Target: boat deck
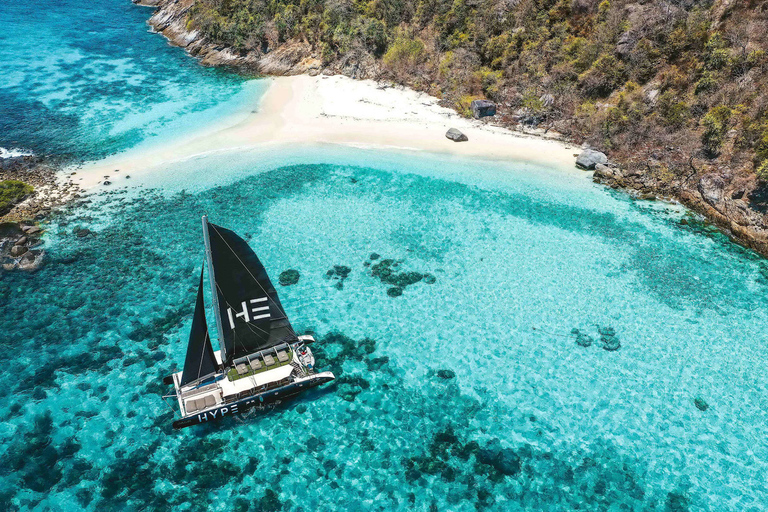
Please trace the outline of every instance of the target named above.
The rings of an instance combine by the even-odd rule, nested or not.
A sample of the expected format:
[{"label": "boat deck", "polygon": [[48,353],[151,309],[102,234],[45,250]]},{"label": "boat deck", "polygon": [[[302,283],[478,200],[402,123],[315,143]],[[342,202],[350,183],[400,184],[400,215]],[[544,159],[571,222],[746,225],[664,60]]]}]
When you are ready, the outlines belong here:
[{"label": "boat deck", "polygon": [[[230,379],[228,375],[224,373],[217,374],[215,382],[188,390],[178,392],[182,371],[173,375],[174,383],[177,388],[177,397],[182,416],[200,413],[249,394],[272,387],[278,383],[287,380],[295,369],[303,366],[296,351],[291,350],[289,360],[273,367],[256,372],[249,372],[234,379]],[[217,363],[221,364],[221,356],[220,351],[214,351]]]}]

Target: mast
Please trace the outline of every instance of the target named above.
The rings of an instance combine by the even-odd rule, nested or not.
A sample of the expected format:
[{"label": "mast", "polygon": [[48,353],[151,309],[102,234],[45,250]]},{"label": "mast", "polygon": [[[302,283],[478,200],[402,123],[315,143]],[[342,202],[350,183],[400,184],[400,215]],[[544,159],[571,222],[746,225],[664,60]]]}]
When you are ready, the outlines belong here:
[{"label": "mast", "polygon": [[212,291],[212,300],[214,313],[216,321],[217,333],[217,338],[219,341],[222,363],[226,362],[226,348],[223,339],[223,331],[219,307],[215,276],[211,250],[208,226],[207,215],[202,216],[203,233],[206,255],[209,271],[209,278]]}]

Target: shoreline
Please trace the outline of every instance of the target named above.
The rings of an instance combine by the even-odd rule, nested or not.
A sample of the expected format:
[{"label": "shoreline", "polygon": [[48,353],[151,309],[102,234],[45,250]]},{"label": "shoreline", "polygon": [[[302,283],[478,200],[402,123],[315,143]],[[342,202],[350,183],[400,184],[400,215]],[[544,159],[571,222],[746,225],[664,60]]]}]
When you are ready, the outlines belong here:
[{"label": "shoreline", "polygon": [[[452,110],[439,105],[437,98],[404,87],[383,85],[371,80],[356,80],[341,75],[329,76],[296,75],[264,78],[270,82],[255,111],[232,123],[221,123],[212,130],[205,130],[165,146],[154,144],[145,151],[140,147],[97,161],[84,164],[72,178],[83,188],[90,189],[101,185],[119,170],[120,176],[128,175],[141,181],[168,163],[189,160],[206,154],[280,145],[302,145],[325,144],[376,149],[392,149],[475,158],[491,161],[506,161],[575,168],[575,155],[580,149],[554,138],[523,134],[495,126],[483,121],[463,118]],[[444,134],[450,128],[458,128],[470,139],[465,142],[452,142]]]},{"label": "shoreline", "polygon": [[[656,152],[620,154],[615,155],[608,155],[616,165],[593,174],[595,182],[639,196],[669,198],[700,214],[723,231],[735,242],[768,257],[768,219],[765,196],[755,185],[755,181],[725,168],[702,167],[691,158],[684,173],[671,176],[663,158],[659,160]],[[264,55],[254,52],[240,53],[227,46],[209,41],[202,32],[187,24],[188,14],[194,2],[190,0],[133,0],[138,4],[153,8],[153,12],[148,21],[151,30],[165,37],[171,45],[181,47],[202,65],[234,69],[271,75],[342,75],[358,79],[380,79],[383,70],[379,62],[369,56],[355,64],[339,61],[327,64],[320,59],[317,51],[304,41],[291,40],[279,45]],[[508,122],[500,119],[488,121],[496,126],[508,126]],[[667,145],[657,144],[660,153],[673,149]],[[532,136],[541,135],[538,129]]]}]

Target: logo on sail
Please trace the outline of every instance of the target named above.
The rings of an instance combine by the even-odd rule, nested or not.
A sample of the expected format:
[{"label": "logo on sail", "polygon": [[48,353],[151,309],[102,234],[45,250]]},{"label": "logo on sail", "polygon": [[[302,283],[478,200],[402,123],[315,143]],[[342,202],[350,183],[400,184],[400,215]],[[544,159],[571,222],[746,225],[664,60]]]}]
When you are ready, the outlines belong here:
[{"label": "logo on sail", "polygon": [[270,317],[269,309],[269,305],[265,304],[268,300],[267,296],[261,298],[253,299],[241,302],[242,312],[236,312],[230,306],[227,310],[230,327],[233,331],[235,328],[235,318],[242,318],[245,323],[263,319]]}]

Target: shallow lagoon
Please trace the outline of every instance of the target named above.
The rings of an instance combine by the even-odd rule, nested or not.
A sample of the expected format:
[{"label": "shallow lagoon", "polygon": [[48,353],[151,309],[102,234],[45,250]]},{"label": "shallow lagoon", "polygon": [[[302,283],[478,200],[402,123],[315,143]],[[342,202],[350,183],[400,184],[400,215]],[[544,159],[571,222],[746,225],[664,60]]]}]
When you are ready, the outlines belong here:
[{"label": "shallow lagoon", "polygon": [[152,11],[132,4],[129,0],[104,0],[88,3],[71,0],[38,0],[32,3],[13,1],[0,3],[0,19],[3,23],[0,39],[0,148],[14,148],[76,161],[97,159],[141,144],[159,144],[209,126],[220,118],[234,116],[253,107],[253,99],[257,97],[262,84],[223,71],[202,67],[178,48],[171,47],[164,38],[150,32],[146,22]]},{"label": "shallow lagoon", "polygon": [[[50,263],[35,275],[3,274],[0,283],[5,371],[0,380],[7,397],[2,404],[2,500],[11,507],[63,510],[162,507],[225,510],[765,510],[768,497],[759,477],[768,469],[766,379],[767,282],[760,259],[695,224],[680,225],[686,212],[668,204],[634,201],[591,183],[585,173],[407,154],[319,147],[272,154],[215,155],[176,165],[182,187],[115,189],[52,220],[46,237]],[[298,269],[300,282],[278,290],[297,330],[316,332],[322,365],[337,372],[338,382],[269,413],[178,432],[170,430],[170,409],[160,400],[162,377],[181,364],[202,256],[200,214],[249,238],[275,281],[282,270]],[[436,282],[407,285],[399,297],[388,296],[390,286],[371,274],[371,267],[386,258],[400,261],[398,270],[433,274]],[[619,350],[604,350],[599,330],[613,329]],[[326,273],[337,264],[352,269],[342,285]],[[194,168],[205,169],[206,181],[184,181]],[[577,345],[573,329],[593,338],[591,346]],[[73,229],[90,228],[96,235],[78,239]],[[699,397],[710,407],[702,412],[693,402]]]}]

